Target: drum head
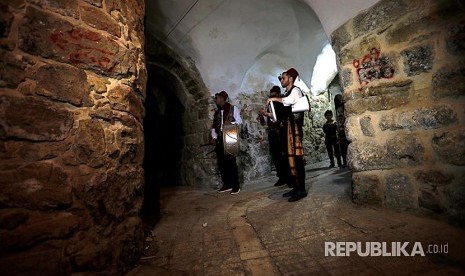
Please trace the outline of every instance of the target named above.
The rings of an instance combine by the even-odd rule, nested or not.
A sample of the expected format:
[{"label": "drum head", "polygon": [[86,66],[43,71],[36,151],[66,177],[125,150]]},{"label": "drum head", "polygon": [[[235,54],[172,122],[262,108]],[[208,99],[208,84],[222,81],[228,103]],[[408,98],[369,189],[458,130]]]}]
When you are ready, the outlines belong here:
[{"label": "drum head", "polygon": [[227,156],[232,156],[236,157],[239,153],[239,130],[238,126],[234,124],[229,124],[231,125],[224,125],[223,128],[223,135],[224,155]]}]

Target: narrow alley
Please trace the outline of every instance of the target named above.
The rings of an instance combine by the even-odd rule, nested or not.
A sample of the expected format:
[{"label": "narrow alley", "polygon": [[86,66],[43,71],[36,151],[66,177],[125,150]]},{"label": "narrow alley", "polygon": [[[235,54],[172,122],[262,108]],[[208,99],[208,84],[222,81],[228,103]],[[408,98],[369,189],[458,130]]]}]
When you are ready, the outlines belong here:
[{"label": "narrow alley", "polygon": [[[221,194],[211,191],[200,191],[182,187],[162,190],[162,218],[151,232],[153,236],[147,238],[144,255],[136,268],[129,272],[127,276],[144,275],[348,275],[392,275],[462,275],[465,271],[465,231],[422,213],[406,212],[402,213],[371,206],[367,207],[353,204],[350,198],[351,191],[350,170],[326,168],[326,161],[306,166],[308,196],[296,204],[289,203],[281,195],[287,188],[273,187],[275,177],[271,175],[247,184],[239,195]],[[387,242],[409,242],[407,249],[415,242],[421,242],[425,255],[393,257],[389,256],[360,257],[352,251],[350,256],[325,256],[325,242]],[[448,244],[448,253],[430,254],[426,252],[428,245],[441,245]]]}]

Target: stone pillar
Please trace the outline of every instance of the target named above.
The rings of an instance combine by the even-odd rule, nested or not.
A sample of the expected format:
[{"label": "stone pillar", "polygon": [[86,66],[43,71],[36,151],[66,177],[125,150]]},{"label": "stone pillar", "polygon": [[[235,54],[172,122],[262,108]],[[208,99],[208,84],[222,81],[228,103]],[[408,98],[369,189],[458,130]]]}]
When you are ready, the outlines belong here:
[{"label": "stone pillar", "polygon": [[19,0],[0,5],[0,204],[0,271],[8,271],[10,275],[23,274],[66,275],[74,272],[99,271],[106,273],[120,273],[138,260],[142,245],[141,222],[138,215],[141,206],[143,185],[143,135],[142,122],[144,114],[143,103],[145,92],[146,73],[143,48],[144,42],[143,24],[144,1],[88,0]]},{"label": "stone pillar", "polygon": [[346,124],[347,134],[352,143],[349,149],[350,163],[353,170],[353,200],[358,203],[378,204],[398,209],[421,208],[442,213],[464,224],[465,190],[464,182],[465,176],[465,116],[463,107],[465,102],[465,7],[461,1],[450,0],[432,1],[383,0],[346,23],[332,34],[332,43],[337,55],[344,92],[345,105],[349,118]]}]

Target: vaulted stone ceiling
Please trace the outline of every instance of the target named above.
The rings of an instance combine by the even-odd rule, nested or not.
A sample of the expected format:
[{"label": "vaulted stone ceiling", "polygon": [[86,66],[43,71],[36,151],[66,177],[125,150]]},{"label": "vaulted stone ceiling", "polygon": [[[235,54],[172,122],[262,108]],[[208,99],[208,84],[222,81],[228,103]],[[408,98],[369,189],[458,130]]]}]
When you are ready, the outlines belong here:
[{"label": "vaulted stone ceiling", "polygon": [[337,0],[219,0],[147,0],[146,5],[146,20],[147,30],[171,47],[181,55],[193,59],[201,73],[204,81],[212,94],[226,89],[231,95],[267,90],[273,85],[277,84],[277,75],[289,67],[294,67],[300,71],[303,81],[310,86],[314,65],[324,46],[329,43],[329,34],[348,19],[379,1],[377,0],[353,0],[349,1]]}]

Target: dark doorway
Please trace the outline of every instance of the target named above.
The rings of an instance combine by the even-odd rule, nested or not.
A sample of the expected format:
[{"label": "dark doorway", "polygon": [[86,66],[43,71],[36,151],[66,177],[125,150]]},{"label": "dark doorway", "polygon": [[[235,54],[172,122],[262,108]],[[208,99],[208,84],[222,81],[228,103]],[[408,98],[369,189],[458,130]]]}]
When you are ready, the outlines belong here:
[{"label": "dark doorway", "polygon": [[181,171],[182,152],[184,147],[183,120],[185,109],[179,97],[181,87],[178,80],[167,71],[159,67],[149,66],[148,71],[147,92],[145,106],[146,114],[143,125],[144,129],[145,147],[143,167],[145,172],[145,179],[144,200],[141,213],[143,217],[154,223],[153,218],[159,216],[160,206],[160,187],[169,187],[181,185],[180,177]]}]

